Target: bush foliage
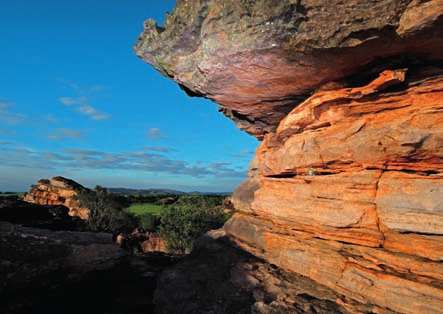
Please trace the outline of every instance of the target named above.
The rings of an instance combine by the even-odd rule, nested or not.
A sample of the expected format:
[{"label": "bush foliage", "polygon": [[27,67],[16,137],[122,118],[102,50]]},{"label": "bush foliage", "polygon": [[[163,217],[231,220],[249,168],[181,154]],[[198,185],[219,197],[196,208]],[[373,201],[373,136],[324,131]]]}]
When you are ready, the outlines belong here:
[{"label": "bush foliage", "polygon": [[88,219],[85,221],[84,226],[87,231],[96,232],[110,232],[115,236],[120,233],[133,231],[139,224],[139,220],[134,215],[123,210],[128,206],[127,198],[108,192],[107,189],[97,185],[92,191],[88,189],[79,191],[73,198],[71,205],[78,207],[89,209]]},{"label": "bush foliage", "polygon": [[160,215],[160,223],[158,230],[161,237],[165,240],[167,249],[171,252],[181,254],[191,251],[195,240],[205,232],[222,227],[229,217],[224,211],[224,197],[218,197],[195,194],[197,195],[184,196],[180,197],[177,203],[166,208]]}]

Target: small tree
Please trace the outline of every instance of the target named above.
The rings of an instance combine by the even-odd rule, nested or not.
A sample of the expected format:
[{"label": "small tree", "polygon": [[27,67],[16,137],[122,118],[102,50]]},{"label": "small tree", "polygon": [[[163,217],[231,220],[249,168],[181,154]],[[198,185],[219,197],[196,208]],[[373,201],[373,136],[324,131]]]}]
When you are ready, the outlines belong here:
[{"label": "small tree", "polygon": [[160,235],[166,242],[166,247],[170,252],[182,254],[192,250],[194,241],[205,232],[222,227],[229,217],[229,215],[223,212],[222,203],[222,199],[216,202],[210,201],[204,196],[196,195],[180,197],[177,205],[169,206],[161,213],[158,231]]},{"label": "small tree", "polygon": [[129,213],[122,210],[128,205],[125,198],[109,192],[108,193],[107,189],[100,186],[97,186],[92,190],[87,189],[79,191],[72,199],[72,204],[77,207],[87,208],[89,211],[88,217],[85,223],[86,230],[94,232],[111,232],[114,236],[122,232],[129,232],[135,229],[138,225],[138,218]]}]

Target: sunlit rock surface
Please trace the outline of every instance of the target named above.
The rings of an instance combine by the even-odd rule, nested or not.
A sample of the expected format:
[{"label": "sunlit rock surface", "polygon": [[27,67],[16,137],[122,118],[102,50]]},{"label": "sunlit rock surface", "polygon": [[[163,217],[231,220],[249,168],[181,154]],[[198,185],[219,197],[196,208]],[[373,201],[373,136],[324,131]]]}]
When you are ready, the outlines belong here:
[{"label": "sunlit rock surface", "polygon": [[172,14],[167,16],[165,23],[161,28],[152,20],[145,21],[145,29],[135,48],[136,54],[154,67],[165,76],[174,80],[190,95],[206,97],[223,106],[228,116],[234,119],[242,129],[260,138],[266,133],[275,131],[280,121],[295,107],[319,89],[333,89],[337,86],[355,86],[388,68],[400,68],[403,63],[441,59],[442,21],[443,4],[441,0],[427,1],[382,0],[320,1],[273,0],[263,1],[236,1],[214,0],[189,1],[179,0]]},{"label": "sunlit rock surface", "polygon": [[88,215],[89,211],[85,208],[79,208],[71,203],[72,197],[79,191],[87,189],[80,184],[70,179],[59,176],[56,176],[50,179],[42,179],[37,182],[37,184],[31,186],[30,190],[24,195],[23,200],[27,202],[44,205],[62,205],[67,207],[70,209],[69,214],[72,216],[78,216],[85,219]]},{"label": "sunlit rock surface", "polygon": [[[313,280],[320,289],[326,288],[337,294],[335,311],[357,313],[440,313],[443,308],[443,55],[443,1],[307,1],[179,1],[162,28],[150,19],[145,24],[145,29],[135,48],[136,54],[169,78],[175,81],[190,95],[209,98],[223,106],[220,110],[242,129],[262,140],[250,165],[249,178],[234,191],[233,200],[237,213],[223,228],[230,243],[283,270]],[[278,299],[298,313],[316,313],[317,309],[302,309],[287,295]],[[274,313],[261,305],[262,300],[253,294],[253,313]],[[306,294],[314,297],[314,293],[306,286]],[[176,277],[185,272],[177,269]]]}]

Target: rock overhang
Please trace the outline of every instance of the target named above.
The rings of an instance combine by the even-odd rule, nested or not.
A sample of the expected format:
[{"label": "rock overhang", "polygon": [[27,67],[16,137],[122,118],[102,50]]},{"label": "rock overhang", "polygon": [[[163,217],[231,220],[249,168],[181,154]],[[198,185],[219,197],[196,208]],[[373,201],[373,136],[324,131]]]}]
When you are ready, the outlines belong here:
[{"label": "rock overhang", "polygon": [[443,59],[440,51],[443,46],[443,1],[397,1],[393,0],[375,1],[356,0],[343,2],[331,1],[304,1],[294,0],[276,1],[226,1],[218,0],[192,1],[178,0],[172,14],[168,14],[162,28],[153,20],[146,21],[144,30],[134,48],[136,55],[151,65],[163,75],[175,81],[188,95],[207,98],[221,105],[221,111],[235,122],[238,127],[261,140],[266,133],[274,132],[283,118],[293,109],[317,91],[366,85],[385,69],[397,69],[419,63],[430,63]]}]

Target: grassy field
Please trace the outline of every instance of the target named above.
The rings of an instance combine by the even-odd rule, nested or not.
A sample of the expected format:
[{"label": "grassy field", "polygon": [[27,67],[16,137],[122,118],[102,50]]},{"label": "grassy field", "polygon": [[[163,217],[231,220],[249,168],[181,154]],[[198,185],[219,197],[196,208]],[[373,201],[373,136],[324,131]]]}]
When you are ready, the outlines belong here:
[{"label": "grassy field", "polygon": [[141,227],[147,230],[155,231],[157,225],[159,221],[159,216],[163,209],[163,206],[159,205],[152,204],[146,203],[137,203],[139,204],[134,204],[124,210],[131,213],[141,218],[140,219]]},{"label": "grassy field", "polygon": [[125,209],[125,211],[132,213],[135,215],[140,216],[144,216],[150,214],[155,216],[160,214],[163,209],[163,205],[159,205],[151,204],[144,203],[142,204],[134,204],[131,206]]}]

